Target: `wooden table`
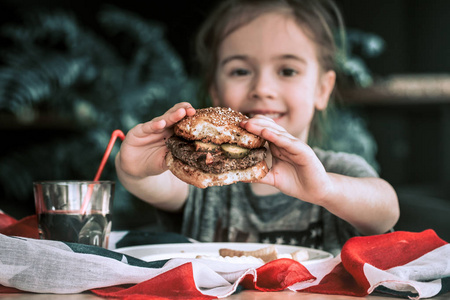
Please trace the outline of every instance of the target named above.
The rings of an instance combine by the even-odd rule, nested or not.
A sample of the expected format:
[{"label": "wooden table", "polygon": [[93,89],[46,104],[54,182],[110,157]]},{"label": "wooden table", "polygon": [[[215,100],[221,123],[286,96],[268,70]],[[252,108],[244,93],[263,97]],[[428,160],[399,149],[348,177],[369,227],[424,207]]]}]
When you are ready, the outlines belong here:
[{"label": "wooden table", "polygon": [[[397,298],[385,296],[379,296],[371,295],[364,297],[358,297],[334,295],[329,295],[306,293],[286,291],[276,292],[243,291],[239,293],[226,298],[228,300],[359,300],[357,299],[366,300],[397,300],[402,298]],[[19,294],[0,294],[0,298],[3,300],[55,300],[59,299],[70,300],[86,300],[105,299],[89,293],[76,294],[68,295],[40,294],[30,294],[23,293]],[[450,292],[443,295],[431,298],[429,299],[438,300],[446,300],[450,299]]]}]

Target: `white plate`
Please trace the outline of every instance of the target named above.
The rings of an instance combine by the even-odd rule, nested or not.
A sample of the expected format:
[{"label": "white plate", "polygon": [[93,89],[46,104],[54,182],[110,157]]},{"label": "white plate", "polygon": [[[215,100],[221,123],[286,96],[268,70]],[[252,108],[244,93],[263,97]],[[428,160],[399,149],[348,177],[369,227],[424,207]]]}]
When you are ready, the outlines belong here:
[{"label": "white plate", "polygon": [[[270,246],[270,244],[252,243],[178,243],[176,244],[166,244],[148,245],[119,248],[114,250],[121,253],[138,258],[145,261],[152,261],[165,260],[173,258],[194,258],[199,255],[210,256],[219,256],[219,249],[223,248],[227,248],[235,250],[252,251]],[[320,250],[302,247],[283,245],[275,245],[276,248],[279,254],[288,254],[300,250],[304,250],[308,251],[309,259],[300,263],[305,265],[309,265],[322,262],[333,258],[333,254]]]}]

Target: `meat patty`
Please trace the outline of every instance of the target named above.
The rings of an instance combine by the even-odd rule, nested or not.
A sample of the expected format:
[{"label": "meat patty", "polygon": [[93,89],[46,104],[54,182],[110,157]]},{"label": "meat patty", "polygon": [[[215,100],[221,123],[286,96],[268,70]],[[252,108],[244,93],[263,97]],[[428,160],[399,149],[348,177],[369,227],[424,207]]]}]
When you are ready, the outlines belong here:
[{"label": "meat patty", "polygon": [[205,172],[218,174],[233,170],[242,170],[255,165],[264,160],[266,149],[262,147],[250,150],[249,154],[242,158],[231,158],[227,157],[221,148],[213,152],[197,151],[194,142],[183,139],[176,136],[172,136],[166,142],[167,146],[174,156],[183,162],[191,166],[199,169]]}]

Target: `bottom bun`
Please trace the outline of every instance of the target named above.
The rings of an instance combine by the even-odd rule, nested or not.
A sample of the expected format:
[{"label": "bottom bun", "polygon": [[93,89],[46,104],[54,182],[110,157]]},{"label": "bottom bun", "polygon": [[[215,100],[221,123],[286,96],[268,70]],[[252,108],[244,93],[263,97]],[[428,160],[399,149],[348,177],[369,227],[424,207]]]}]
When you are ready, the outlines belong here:
[{"label": "bottom bun", "polygon": [[211,186],[218,186],[229,185],[240,181],[245,182],[253,182],[265,177],[269,170],[265,161],[263,161],[249,168],[241,170],[234,170],[218,174],[210,173],[206,173],[196,168],[189,166],[173,156],[171,152],[168,152],[166,156],[166,164],[171,172],[182,181],[200,188],[205,188]]}]

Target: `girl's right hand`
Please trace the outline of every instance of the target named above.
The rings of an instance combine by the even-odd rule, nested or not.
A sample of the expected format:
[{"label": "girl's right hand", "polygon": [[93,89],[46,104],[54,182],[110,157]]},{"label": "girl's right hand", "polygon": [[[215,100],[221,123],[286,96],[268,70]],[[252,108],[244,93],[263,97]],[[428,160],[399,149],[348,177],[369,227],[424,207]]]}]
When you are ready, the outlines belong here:
[{"label": "girl's right hand", "polygon": [[165,159],[167,148],[165,142],[173,133],[172,126],[186,116],[191,116],[195,114],[195,110],[192,105],[186,102],[182,102],[174,106],[161,116],[155,118],[148,122],[137,125],[128,132],[121,146],[120,153],[120,167],[124,173],[132,177],[145,178],[143,177],[158,175],[167,170]]}]

